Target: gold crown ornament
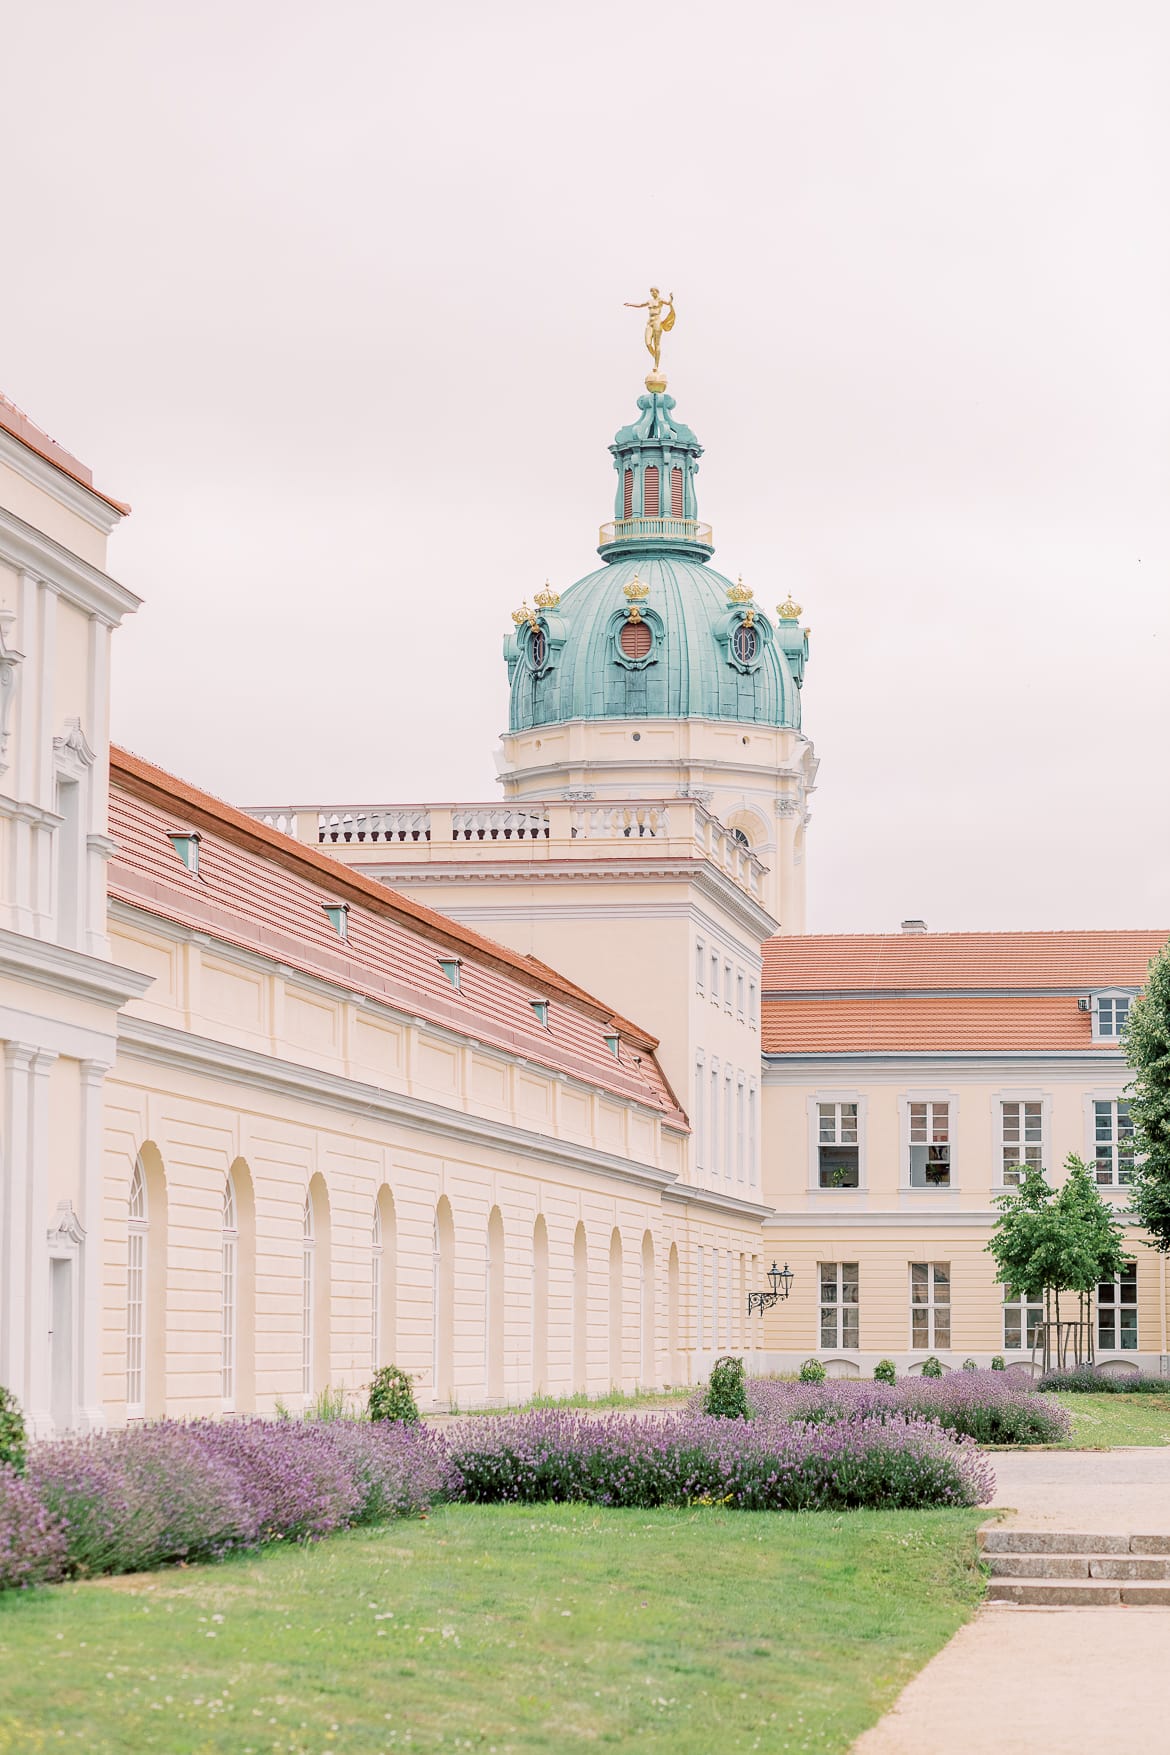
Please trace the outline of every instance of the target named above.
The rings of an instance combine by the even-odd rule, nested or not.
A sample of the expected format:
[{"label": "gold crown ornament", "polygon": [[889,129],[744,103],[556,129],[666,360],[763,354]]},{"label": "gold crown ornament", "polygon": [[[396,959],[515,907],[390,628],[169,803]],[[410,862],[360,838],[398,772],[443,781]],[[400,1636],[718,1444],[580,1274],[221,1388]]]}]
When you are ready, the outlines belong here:
[{"label": "gold crown ornament", "polygon": [[728,588],[727,596],[730,603],[743,603],[750,602],[753,597],[753,590],[743,585],[742,575],[740,575],[737,584]]},{"label": "gold crown ornament", "polygon": [[777,615],[784,620],[797,620],[802,612],[802,606],[796,603],[790,593],[784,602],[777,606]]},{"label": "gold crown ornament", "polygon": [[649,585],[641,582],[636,573],[633,578],[624,588],[624,594],[629,601],[644,600],[649,594]]},{"label": "gold crown ornament", "polygon": [[560,594],[552,591],[546,578],[544,588],[535,595],[535,604],[542,609],[552,609],[558,607],[560,600]]},{"label": "gold crown ornament", "polygon": [[539,625],[538,618],[534,610],[529,607],[525,601],[520,608],[512,613],[513,622],[518,627],[527,624],[530,628],[535,630]]}]

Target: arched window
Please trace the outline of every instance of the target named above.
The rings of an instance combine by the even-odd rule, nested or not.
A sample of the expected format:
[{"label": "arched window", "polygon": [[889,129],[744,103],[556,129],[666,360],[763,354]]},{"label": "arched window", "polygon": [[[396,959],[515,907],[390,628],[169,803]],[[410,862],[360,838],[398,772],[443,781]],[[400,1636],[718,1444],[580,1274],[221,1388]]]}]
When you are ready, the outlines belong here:
[{"label": "arched window", "polygon": [[670,1381],[673,1386],[680,1382],[679,1334],[680,1274],[680,1263],[677,1245],[672,1242],[668,1260],[668,1341],[670,1360]]},{"label": "arched window", "polygon": [[498,1207],[493,1207],[489,1216],[486,1243],[486,1278],[485,1283],[486,1305],[486,1393],[491,1402],[503,1400],[505,1367],[505,1239],[502,1215]]},{"label": "arched window", "polygon": [[656,1381],[655,1357],[656,1353],[655,1305],[656,1301],[654,1245],[651,1233],[647,1229],[642,1240],[640,1271],[640,1387],[651,1388]]},{"label": "arched window", "polygon": [[235,1409],[238,1320],[238,1254],[239,1232],[235,1186],[229,1169],[225,1182],[221,1248],[221,1324],[222,1332],[221,1395],[224,1409],[231,1412]]},{"label": "arched window", "polygon": [[533,1235],[531,1351],[532,1363],[532,1394],[541,1394],[547,1388],[548,1368],[549,1289],[549,1245],[547,1225],[543,1214],[538,1214],[534,1222]]},{"label": "arched window", "polygon": [[670,485],[671,491],[671,513],[672,517],[681,519],[684,515],[684,488],[683,473],[681,468],[672,468]]},{"label": "arched window", "polygon": [[634,475],[632,470],[626,469],[624,473],[623,488],[623,511],[622,516],[627,519],[631,517],[633,511]]},{"label": "arched window", "polygon": [[733,839],[740,845],[750,850],[751,844],[750,838],[744,829],[740,827],[736,827],[731,831]]},{"label": "arched window", "polygon": [[454,1398],[454,1329],[455,1325],[454,1282],[455,1239],[452,1208],[447,1196],[441,1196],[437,1204],[433,1237],[432,1286],[433,1306],[433,1387],[435,1404],[440,1407],[449,1405]]},{"label": "arched window", "polygon": [[130,1188],[128,1223],[126,1396],[128,1417],[141,1417],[145,1411],[145,1320],[148,1220],[146,1180],[141,1159],[136,1157]]},{"label": "arched window", "polygon": [[379,1206],[375,1202],[371,1239],[371,1360],[373,1368],[377,1369],[380,1363],[380,1343],[382,1316],[382,1277],[383,1255],[382,1222]]},{"label": "arched window", "polygon": [[588,1298],[588,1249],[585,1225],[579,1220],[574,1233],[573,1263],[572,1381],[574,1391],[583,1391],[587,1388],[588,1374],[587,1338]]},{"label": "arched window", "polygon": [[302,1283],[302,1392],[307,1398],[312,1392],[314,1369],[314,1304],[315,1232],[312,1199],[306,1194],[303,1216]]},{"label": "arched window", "polygon": [[741,622],[736,628],[733,637],[733,649],[735,657],[743,664],[753,663],[759,653],[759,635],[757,629]]},{"label": "arched window", "polygon": [[657,465],[650,465],[645,468],[643,478],[643,515],[647,517],[658,517],[660,512],[659,472]]},{"label": "arched window", "polygon": [[529,660],[531,667],[535,670],[540,670],[546,662],[548,649],[546,634],[542,628],[538,627],[531,631],[529,643]]},{"label": "arched window", "polygon": [[642,659],[650,653],[653,642],[652,632],[647,622],[627,620],[622,626],[619,638],[619,643],[623,654],[629,659]]},{"label": "arched window", "polygon": [[611,1387],[621,1388],[623,1375],[623,1334],[622,1330],[623,1282],[623,1251],[620,1231],[615,1226],[611,1235],[610,1258],[609,1315],[609,1359]]}]

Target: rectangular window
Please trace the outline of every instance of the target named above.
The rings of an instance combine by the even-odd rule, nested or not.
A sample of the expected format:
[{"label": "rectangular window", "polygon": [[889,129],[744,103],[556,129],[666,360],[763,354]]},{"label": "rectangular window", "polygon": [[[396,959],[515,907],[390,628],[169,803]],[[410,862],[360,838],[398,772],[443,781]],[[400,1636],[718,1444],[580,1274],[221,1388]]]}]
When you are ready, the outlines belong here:
[{"label": "rectangular window", "polygon": [[911,1187],[949,1187],[951,1179],[949,1102],[915,1101],[909,1104],[909,1181]]},{"label": "rectangular window", "polygon": [[732,1090],[732,1071],[726,1070],[724,1077],[724,1123],[723,1172],[726,1179],[731,1180],[734,1174],[734,1120]]},{"label": "rectangular window", "polygon": [[699,940],[696,944],[696,988],[701,995],[704,991],[705,981],[705,950],[703,941]]},{"label": "rectangular window", "polygon": [[824,1188],[855,1188],[859,1186],[858,1104],[854,1103],[821,1102],[817,1104],[818,1118],[818,1161],[819,1185]]},{"label": "rectangular window", "polygon": [[1100,997],[1097,1001],[1097,1036],[1101,1039],[1119,1039],[1123,1033],[1127,1023],[1131,1000],[1129,996]]},{"label": "rectangular window", "polygon": [[858,1263],[819,1263],[820,1294],[820,1315],[819,1344],[822,1349],[857,1349],[859,1345],[859,1273]]},{"label": "rectangular window", "polygon": [[703,1056],[700,1054],[697,1058],[695,1074],[695,1112],[693,1118],[693,1134],[695,1149],[696,1170],[701,1170],[705,1163],[704,1103],[705,1094],[706,1074]]},{"label": "rectangular window", "polygon": [[1102,1282],[1098,1287],[1098,1347],[1100,1351],[1138,1350],[1137,1267],[1136,1261],[1127,1264],[1117,1279]]},{"label": "rectangular window", "polygon": [[1134,1162],[1133,1149],[1133,1128],[1129,1103],[1124,1100],[1094,1101],[1096,1182],[1100,1185],[1119,1186],[1129,1184],[1132,1180]]},{"label": "rectangular window", "polygon": [[733,968],[731,962],[724,962],[724,1010],[730,1014],[732,1010],[732,996]]},{"label": "rectangular window", "polygon": [[1034,1342],[1036,1328],[1044,1319],[1043,1298],[1017,1294],[1013,1288],[1004,1286],[1004,1327],[1003,1343],[1005,1350],[1030,1350]]},{"label": "rectangular window", "polygon": [[718,1062],[714,1061],[711,1066],[710,1075],[710,1100],[708,1117],[709,1137],[709,1147],[707,1161],[707,1169],[713,1174],[717,1174],[719,1167],[719,1085]]},{"label": "rectangular window", "polygon": [[745,1015],[745,977],[742,971],[738,971],[736,977],[736,1009],[739,1020],[743,1022]]},{"label": "rectangular window", "polygon": [[750,980],[749,986],[748,1021],[750,1028],[757,1029],[757,988],[755,980]]},{"label": "rectangular window", "polygon": [[915,1262],[910,1264],[911,1345],[915,1350],[930,1351],[950,1348],[950,1263]]},{"label": "rectangular window", "polygon": [[745,1125],[745,1084],[741,1076],[737,1082],[736,1095],[736,1165],[737,1179],[743,1183],[746,1144]]},{"label": "rectangular window", "polygon": [[753,1083],[749,1086],[748,1101],[748,1174],[751,1185],[756,1186],[758,1179],[757,1146],[757,1086]]},{"label": "rectangular window", "polygon": [[717,952],[712,951],[710,955],[710,996],[712,1003],[717,1005],[719,1000],[719,958]]},{"label": "rectangular window", "polygon": [[1043,1107],[1040,1101],[1006,1101],[1001,1104],[1001,1171],[1003,1184],[1007,1186],[1018,1185],[1022,1179],[1022,1167],[1042,1168],[1042,1125]]}]

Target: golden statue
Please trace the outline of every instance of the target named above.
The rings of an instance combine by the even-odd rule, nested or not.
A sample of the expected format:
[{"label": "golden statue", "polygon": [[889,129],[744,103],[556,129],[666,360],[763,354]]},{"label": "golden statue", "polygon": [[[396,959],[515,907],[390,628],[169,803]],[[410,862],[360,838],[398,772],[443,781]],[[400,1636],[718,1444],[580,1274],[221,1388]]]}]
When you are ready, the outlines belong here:
[{"label": "golden statue", "polygon": [[646,378],[647,389],[653,391],[665,390],[666,380],[661,370],[661,350],[662,336],[673,328],[676,318],[673,294],[663,298],[657,287],[651,287],[649,300],[637,303],[626,301],[625,308],[646,309],[648,314],[644,334],[645,345],[652,358],[654,369]]}]

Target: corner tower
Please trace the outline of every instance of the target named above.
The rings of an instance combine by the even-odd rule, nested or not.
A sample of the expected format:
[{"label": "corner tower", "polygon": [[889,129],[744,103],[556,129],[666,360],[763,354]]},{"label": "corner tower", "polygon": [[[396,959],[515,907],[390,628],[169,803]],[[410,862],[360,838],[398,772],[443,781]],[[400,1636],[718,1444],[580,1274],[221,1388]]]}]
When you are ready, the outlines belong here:
[{"label": "corner tower", "polygon": [[772,615],[759,601],[762,593],[713,569],[713,530],[699,519],[696,479],[703,448],[692,429],[680,420],[657,363],[637,401],[637,419],[619,429],[610,448],[617,477],[614,517],[599,529],[600,566],[559,593],[547,587],[515,612],[505,648],[510,687],[509,725],[497,763],[506,798],[628,802],[675,797],[696,799],[768,866],[764,904],[788,933],[805,930],[804,838],[817,762],[801,726],[801,692],[808,655],[808,635],[790,593]]}]

